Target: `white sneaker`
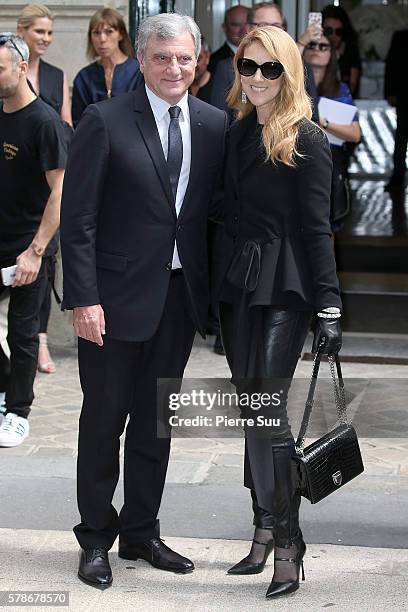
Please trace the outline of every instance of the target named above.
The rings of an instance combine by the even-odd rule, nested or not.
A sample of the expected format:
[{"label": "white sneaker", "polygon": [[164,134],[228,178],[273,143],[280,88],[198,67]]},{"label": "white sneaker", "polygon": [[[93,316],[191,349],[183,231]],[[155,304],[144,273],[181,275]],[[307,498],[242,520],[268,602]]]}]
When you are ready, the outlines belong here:
[{"label": "white sneaker", "polygon": [[29,425],[28,420],[13,413],[7,413],[2,422],[0,428],[0,447],[12,447],[20,445],[25,440],[29,433]]}]

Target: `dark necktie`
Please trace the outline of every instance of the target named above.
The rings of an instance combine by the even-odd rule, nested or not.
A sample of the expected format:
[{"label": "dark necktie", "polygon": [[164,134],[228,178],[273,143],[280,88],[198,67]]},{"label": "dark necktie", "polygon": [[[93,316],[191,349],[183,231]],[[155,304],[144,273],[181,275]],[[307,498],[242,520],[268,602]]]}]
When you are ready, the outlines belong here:
[{"label": "dark necktie", "polygon": [[174,201],[176,201],[177,188],[183,159],[183,148],[182,137],[179,122],[179,117],[181,110],[179,106],[173,106],[169,108],[170,122],[168,133],[168,149],[167,162],[171,186],[172,192],[174,197]]}]

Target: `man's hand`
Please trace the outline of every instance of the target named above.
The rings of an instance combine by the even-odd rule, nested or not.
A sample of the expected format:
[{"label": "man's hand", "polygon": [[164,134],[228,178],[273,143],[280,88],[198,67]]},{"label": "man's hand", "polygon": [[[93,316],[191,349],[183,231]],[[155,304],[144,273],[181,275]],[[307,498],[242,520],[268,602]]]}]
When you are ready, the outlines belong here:
[{"label": "man's hand", "polygon": [[73,308],[73,324],[75,332],[77,336],[102,346],[103,344],[103,339],[102,337],[105,333],[105,324],[104,313],[102,308],[99,304],[97,305]]},{"label": "man's hand", "polygon": [[30,244],[30,246],[16,258],[16,262],[17,266],[15,279],[12,288],[17,287],[33,283],[36,279],[40,270],[42,261],[42,256],[36,255]]}]

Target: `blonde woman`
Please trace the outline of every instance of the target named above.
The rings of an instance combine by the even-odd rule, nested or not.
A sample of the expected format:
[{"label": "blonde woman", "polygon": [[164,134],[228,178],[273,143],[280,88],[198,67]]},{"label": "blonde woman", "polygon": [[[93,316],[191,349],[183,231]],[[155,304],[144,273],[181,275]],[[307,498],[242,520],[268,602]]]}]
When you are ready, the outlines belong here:
[{"label": "blonde woman", "polygon": [[46,62],[42,58],[52,42],[53,36],[53,26],[54,16],[46,5],[29,4],[23,8],[18,18],[17,25],[17,33],[28,44],[30,55],[27,77],[35,93],[47,103],[54,108],[64,121],[72,125],[69,96],[68,82],[62,70]]},{"label": "blonde woman", "polygon": [[[266,415],[277,417],[270,427],[249,426],[246,430],[246,441],[244,485],[251,490],[254,514],[255,535],[249,555],[229,570],[229,574],[252,574],[262,572],[271,549],[275,548],[274,573],[266,597],[289,594],[299,588],[299,574],[306,548],[299,525],[300,492],[291,481],[291,461],[294,451],[294,442],[286,411],[286,397],[313,313],[317,314],[314,349],[319,345],[324,353],[333,354],[341,348],[340,310],[341,306],[329,221],[332,164],[328,142],[322,130],[311,122],[311,103],[305,91],[302,60],[296,44],[287,33],[276,27],[261,27],[249,32],[239,46],[234,60],[235,80],[228,98],[229,106],[237,111],[237,121],[232,125],[225,179],[226,218],[224,243],[229,242],[229,252],[225,257],[227,265],[218,271],[222,280],[219,294],[222,335],[229,365],[239,391],[253,392],[268,391],[271,402],[264,410]],[[260,413],[246,409],[245,416],[257,419]],[[271,401],[274,390],[277,394],[278,402]]]}]

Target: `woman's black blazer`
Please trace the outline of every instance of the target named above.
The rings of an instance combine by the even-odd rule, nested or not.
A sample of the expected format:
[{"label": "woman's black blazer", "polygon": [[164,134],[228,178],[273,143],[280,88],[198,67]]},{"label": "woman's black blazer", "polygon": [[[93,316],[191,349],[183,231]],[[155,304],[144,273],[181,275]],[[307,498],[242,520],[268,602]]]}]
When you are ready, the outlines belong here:
[{"label": "woman's black blazer", "polygon": [[329,220],[332,165],[329,143],[322,130],[310,121],[301,120],[298,131],[296,168],[280,163],[265,162],[264,147],[248,146],[256,129],[256,112],[231,127],[225,174],[225,221],[223,235],[217,246],[215,289],[218,299],[232,301],[237,289],[244,290],[249,294],[249,305],[270,305],[290,309],[312,309],[317,311],[333,305],[342,308]]}]

